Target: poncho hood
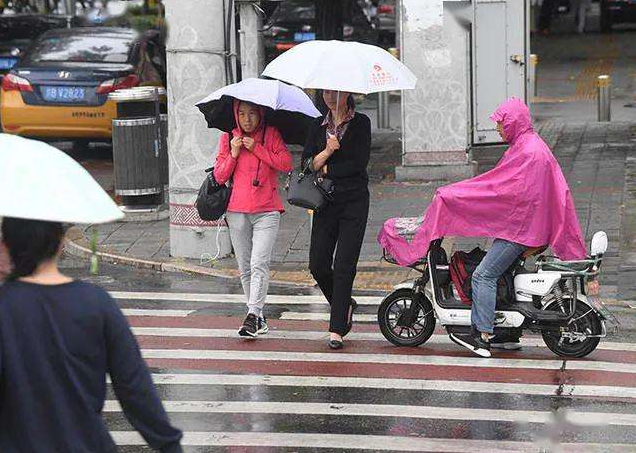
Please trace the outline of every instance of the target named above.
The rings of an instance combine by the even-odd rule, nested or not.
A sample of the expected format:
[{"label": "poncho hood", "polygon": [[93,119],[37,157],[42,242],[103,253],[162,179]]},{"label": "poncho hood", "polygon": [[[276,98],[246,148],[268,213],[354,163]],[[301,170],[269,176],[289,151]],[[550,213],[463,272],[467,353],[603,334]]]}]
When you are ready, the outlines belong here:
[{"label": "poncho hood", "polygon": [[533,129],[529,109],[521,100],[513,98],[503,103],[490,118],[501,123],[510,146],[494,169],[477,177],[439,188],[426,212],[418,219],[388,219],[379,235],[378,242],[402,265],[411,264],[425,256],[432,240],[447,236],[480,237],[501,238],[531,247],[550,246],[557,256],[564,260],[583,259],[587,253],[570,190],[559,166],[550,149]]}]

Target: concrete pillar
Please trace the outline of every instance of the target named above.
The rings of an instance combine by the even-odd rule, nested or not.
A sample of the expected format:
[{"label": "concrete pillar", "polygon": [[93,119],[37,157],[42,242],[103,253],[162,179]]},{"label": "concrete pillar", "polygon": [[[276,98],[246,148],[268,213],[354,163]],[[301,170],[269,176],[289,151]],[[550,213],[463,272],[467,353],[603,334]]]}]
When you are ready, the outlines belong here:
[{"label": "concrete pillar", "polygon": [[473,176],[476,168],[470,160],[467,152],[470,142],[470,43],[469,34],[472,8],[470,1],[414,0],[401,0],[400,15],[400,44],[402,60],[419,78],[415,89],[404,91],[402,96],[403,153],[401,166],[396,169],[396,180],[442,180],[453,181]]},{"label": "concrete pillar", "polygon": [[65,7],[66,5],[66,13],[71,16],[75,16],[77,13],[76,4],[76,0],[66,0]]},{"label": "concrete pillar", "polygon": [[257,12],[255,5],[259,2],[242,2],[239,7],[240,25],[239,31],[240,43],[241,67],[242,79],[259,76],[264,68],[264,49],[262,41],[262,36],[259,31],[263,27],[261,14]]},{"label": "concrete pillar", "polygon": [[[204,169],[213,166],[220,132],[215,129],[208,129],[203,116],[195,106],[196,102],[227,83],[225,67],[224,42],[224,21],[227,17],[228,1],[224,6],[224,0],[200,0],[194,1],[164,0],[169,31],[169,38],[167,43],[169,136],[168,141],[170,164],[170,243],[172,256],[207,260],[217,253],[216,239],[217,231],[215,223],[201,221],[194,206],[198,190],[205,176]],[[230,244],[228,231],[224,226],[220,232],[221,257],[230,253]]]}]

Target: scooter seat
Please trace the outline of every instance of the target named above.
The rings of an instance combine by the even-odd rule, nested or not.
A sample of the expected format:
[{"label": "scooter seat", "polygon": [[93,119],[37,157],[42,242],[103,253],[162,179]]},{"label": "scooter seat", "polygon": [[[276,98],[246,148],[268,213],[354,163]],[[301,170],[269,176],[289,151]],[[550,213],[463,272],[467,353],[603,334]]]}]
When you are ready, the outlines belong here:
[{"label": "scooter seat", "polygon": [[523,258],[526,259],[531,257],[536,256],[542,253],[546,250],[547,250],[548,246],[542,246],[538,247],[528,248],[522,255]]}]

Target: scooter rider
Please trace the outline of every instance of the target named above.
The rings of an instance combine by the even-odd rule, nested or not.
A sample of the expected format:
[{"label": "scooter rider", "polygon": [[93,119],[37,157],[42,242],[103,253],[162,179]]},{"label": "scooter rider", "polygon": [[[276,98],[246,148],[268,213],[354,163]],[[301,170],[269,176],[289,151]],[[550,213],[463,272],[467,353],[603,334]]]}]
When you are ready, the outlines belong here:
[{"label": "scooter rider", "polygon": [[[499,238],[494,240],[492,247],[472,275],[473,302],[471,308],[471,317],[472,331],[468,334],[450,334],[451,339],[458,344],[483,357],[490,357],[490,348],[513,349],[520,349],[519,337],[522,330],[512,330],[507,333],[493,336],[497,287],[497,281],[503,274],[524,251],[537,244],[525,244]],[[524,158],[536,160],[532,165],[542,165],[544,161],[554,159],[548,147],[533,129],[529,109],[521,100],[511,99],[500,106],[490,118],[497,123],[497,129],[503,140],[511,146],[507,152],[524,153]],[[573,252],[576,258],[585,258],[586,252],[579,228],[569,240],[576,246]],[[527,191],[548,191],[551,189],[530,180],[529,174],[525,186]],[[540,194],[531,194],[520,192],[517,196],[529,198],[534,204],[546,198]],[[566,184],[558,164],[552,166],[552,171],[558,171],[558,176]],[[588,288],[594,292],[598,292],[598,284],[595,280]],[[541,210],[542,206],[533,205],[532,209]],[[571,203],[571,196],[568,189],[567,197]],[[509,215],[513,213],[501,213],[501,215]],[[568,219],[568,224],[572,224],[572,219]],[[522,224],[519,228],[526,227]],[[559,221],[558,216],[555,221]]]}]

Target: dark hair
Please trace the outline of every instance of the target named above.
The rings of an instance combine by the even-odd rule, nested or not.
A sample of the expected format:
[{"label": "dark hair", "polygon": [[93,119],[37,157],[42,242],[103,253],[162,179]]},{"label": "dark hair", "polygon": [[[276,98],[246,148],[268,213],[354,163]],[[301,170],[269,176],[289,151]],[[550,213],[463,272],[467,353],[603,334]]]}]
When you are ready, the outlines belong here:
[{"label": "dark hair", "polygon": [[[329,112],[329,108],[324,101],[323,96],[324,90],[317,90],[317,97],[316,102],[318,110],[325,115]],[[347,107],[350,109],[355,109],[356,103],[355,105],[355,100],[352,93],[349,93],[347,100]]]},{"label": "dark hair", "polygon": [[14,279],[31,275],[40,263],[54,257],[57,253],[65,233],[64,227],[61,223],[5,217],[2,222],[2,238],[8,250],[13,266],[9,279]]}]

